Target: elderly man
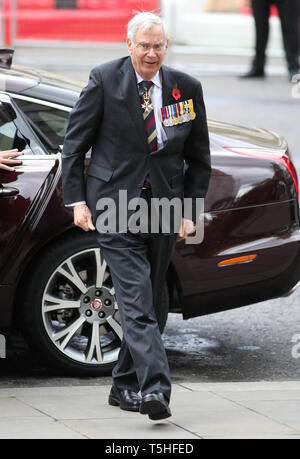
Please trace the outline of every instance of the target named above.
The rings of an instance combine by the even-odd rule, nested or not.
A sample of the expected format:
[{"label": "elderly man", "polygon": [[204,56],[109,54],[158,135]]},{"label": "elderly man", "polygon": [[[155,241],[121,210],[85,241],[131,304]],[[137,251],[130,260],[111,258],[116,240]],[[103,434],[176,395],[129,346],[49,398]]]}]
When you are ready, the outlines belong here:
[{"label": "elderly man", "polygon": [[22,161],[15,159],[16,158],[22,154],[16,149],[12,150],[2,151],[0,153],[0,169],[8,171],[14,171],[14,167],[13,166],[22,164]]},{"label": "elderly man", "polygon": [[[153,421],[171,416],[170,406],[171,384],[169,367],[161,335],[163,320],[167,313],[161,299],[165,276],[178,234],[184,239],[193,229],[198,217],[195,204],[196,198],[204,198],[207,192],[211,172],[209,142],[206,115],[200,83],[192,77],[164,66],[163,61],[168,51],[168,34],[166,25],[160,17],[151,13],[139,13],[128,24],[128,46],[129,56],[99,66],[92,70],[89,82],[71,113],[63,151],[63,187],[65,204],[74,206],[74,220],[76,225],[87,231],[98,229],[95,235],[112,277],[124,335],[117,364],[113,370],[113,383],[109,397],[109,404],[148,415]],[[130,218],[126,227],[118,222],[118,229],[106,231],[99,223],[105,212],[99,202],[108,197],[115,203],[117,216],[126,207],[120,200],[120,190],[125,191],[128,201],[143,198],[148,205],[149,222],[158,217],[160,231],[151,231],[150,222],[145,231],[131,231]],[[170,225],[170,229],[162,228],[162,220],[151,207],[152,198],[178,199],[183,203],[183,197],[191,199],[193,203],[191,216]],[[83,175],[85,152],[92,148],[86,184]]]}]

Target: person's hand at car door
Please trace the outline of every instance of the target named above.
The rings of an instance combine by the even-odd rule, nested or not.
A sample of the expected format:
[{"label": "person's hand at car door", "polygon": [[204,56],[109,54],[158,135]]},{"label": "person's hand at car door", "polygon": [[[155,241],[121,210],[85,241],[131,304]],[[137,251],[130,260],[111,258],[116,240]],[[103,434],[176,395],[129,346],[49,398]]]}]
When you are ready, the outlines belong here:
[{"label": "person's hand at car door", "polygon": [[178,237],[181,238],[185,239],[186,238],[193,233],[194,233],[195,229],[195,227],[194,222],[188,219],[182,217],[180,229],[179,230]]},{"label": "person's hand at car door", "polygon": [[95,228],[92,221],[92,216],[89,207],[85,204],[81,204],[79,205],[75,205],[74,208],[74,224],[82,229],[87,232],[91,230],[95,232]]},{"label": "person's hand at car door", "polygon": [[21,165],[22,161],[14,159],[16,158],[22,154],[22,153],[17,150],[19,149],[12,149],[14,150],[0,151],[0,169],[14,172],[15,170],[13,166],[16,165]]}]

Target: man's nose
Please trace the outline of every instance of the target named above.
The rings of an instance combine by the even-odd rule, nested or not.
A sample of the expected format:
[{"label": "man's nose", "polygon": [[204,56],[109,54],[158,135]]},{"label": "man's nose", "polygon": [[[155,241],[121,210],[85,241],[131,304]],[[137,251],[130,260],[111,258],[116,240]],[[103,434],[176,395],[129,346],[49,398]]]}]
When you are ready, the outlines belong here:
[{"label": "man's nose", "polygon": [[156,54],[153,47],[150,47],[150,49],[148,53],[148,56],[151,57],[156,57]]}]

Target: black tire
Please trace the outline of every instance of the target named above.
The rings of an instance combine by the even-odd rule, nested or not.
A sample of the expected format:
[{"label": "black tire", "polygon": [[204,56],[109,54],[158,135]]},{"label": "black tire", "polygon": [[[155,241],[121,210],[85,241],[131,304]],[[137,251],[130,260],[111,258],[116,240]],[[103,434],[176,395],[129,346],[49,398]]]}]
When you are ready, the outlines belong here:
[{"label": "black tire", "polygon": [[[73,233],[71,237],[59,240],[41,254],[38,261],[33,265],[24,294],[20,314],[21,319],[20,327],[28,341],[39,354],[44,362],[64,374],[70,374],[78,376],[99,376],[110,375],[116,361],[122,337],[112,283],[108,268],[103,263],[100,250],[95,242],[93,233]],[[97,267],[104,280],[102,287],[96,289],[95,282]],[[160,309],[164,311],[164,317],[160,318],[161,332],[165,326],[168,315],[168,306]],[[169,299],[167,285],[165,284],[162,301],[168,305]],[[99,318],[100,314],[105,314],[105,318]],[[100,313],[98,308],[101,302]],[[77,304],[74,308],[69,306]]]}]

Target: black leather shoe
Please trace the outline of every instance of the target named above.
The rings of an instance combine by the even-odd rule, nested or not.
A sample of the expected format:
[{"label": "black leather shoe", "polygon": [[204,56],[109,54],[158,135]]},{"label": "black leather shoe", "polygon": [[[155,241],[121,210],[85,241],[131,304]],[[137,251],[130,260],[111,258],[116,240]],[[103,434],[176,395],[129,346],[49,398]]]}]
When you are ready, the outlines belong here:
[{"label": "black leather shoe", "polygon": [[115,406],[119,406],[122,410],[133,411],[138,412],[140,408],[141,399],[136,392],[125,389],[119,389],[113,385],[111,389],[108,401],[109,405]]},{"label": "black leather shoe", "polygon": [[251,78],[264,78],[265,76],[265,74],[264,69],[261,69],[253,67],[250,71],[245,74],[240,76],[240,78],[244,79]]},{"label": "black leather shoe", "polygon": [[169,403],[163,393],[154,393],[145,395],[142,399],[140,407],[140,414],[148,414],[151,420],[158,420],[167,418],[171,416],[171,411],[169,407]]}]

